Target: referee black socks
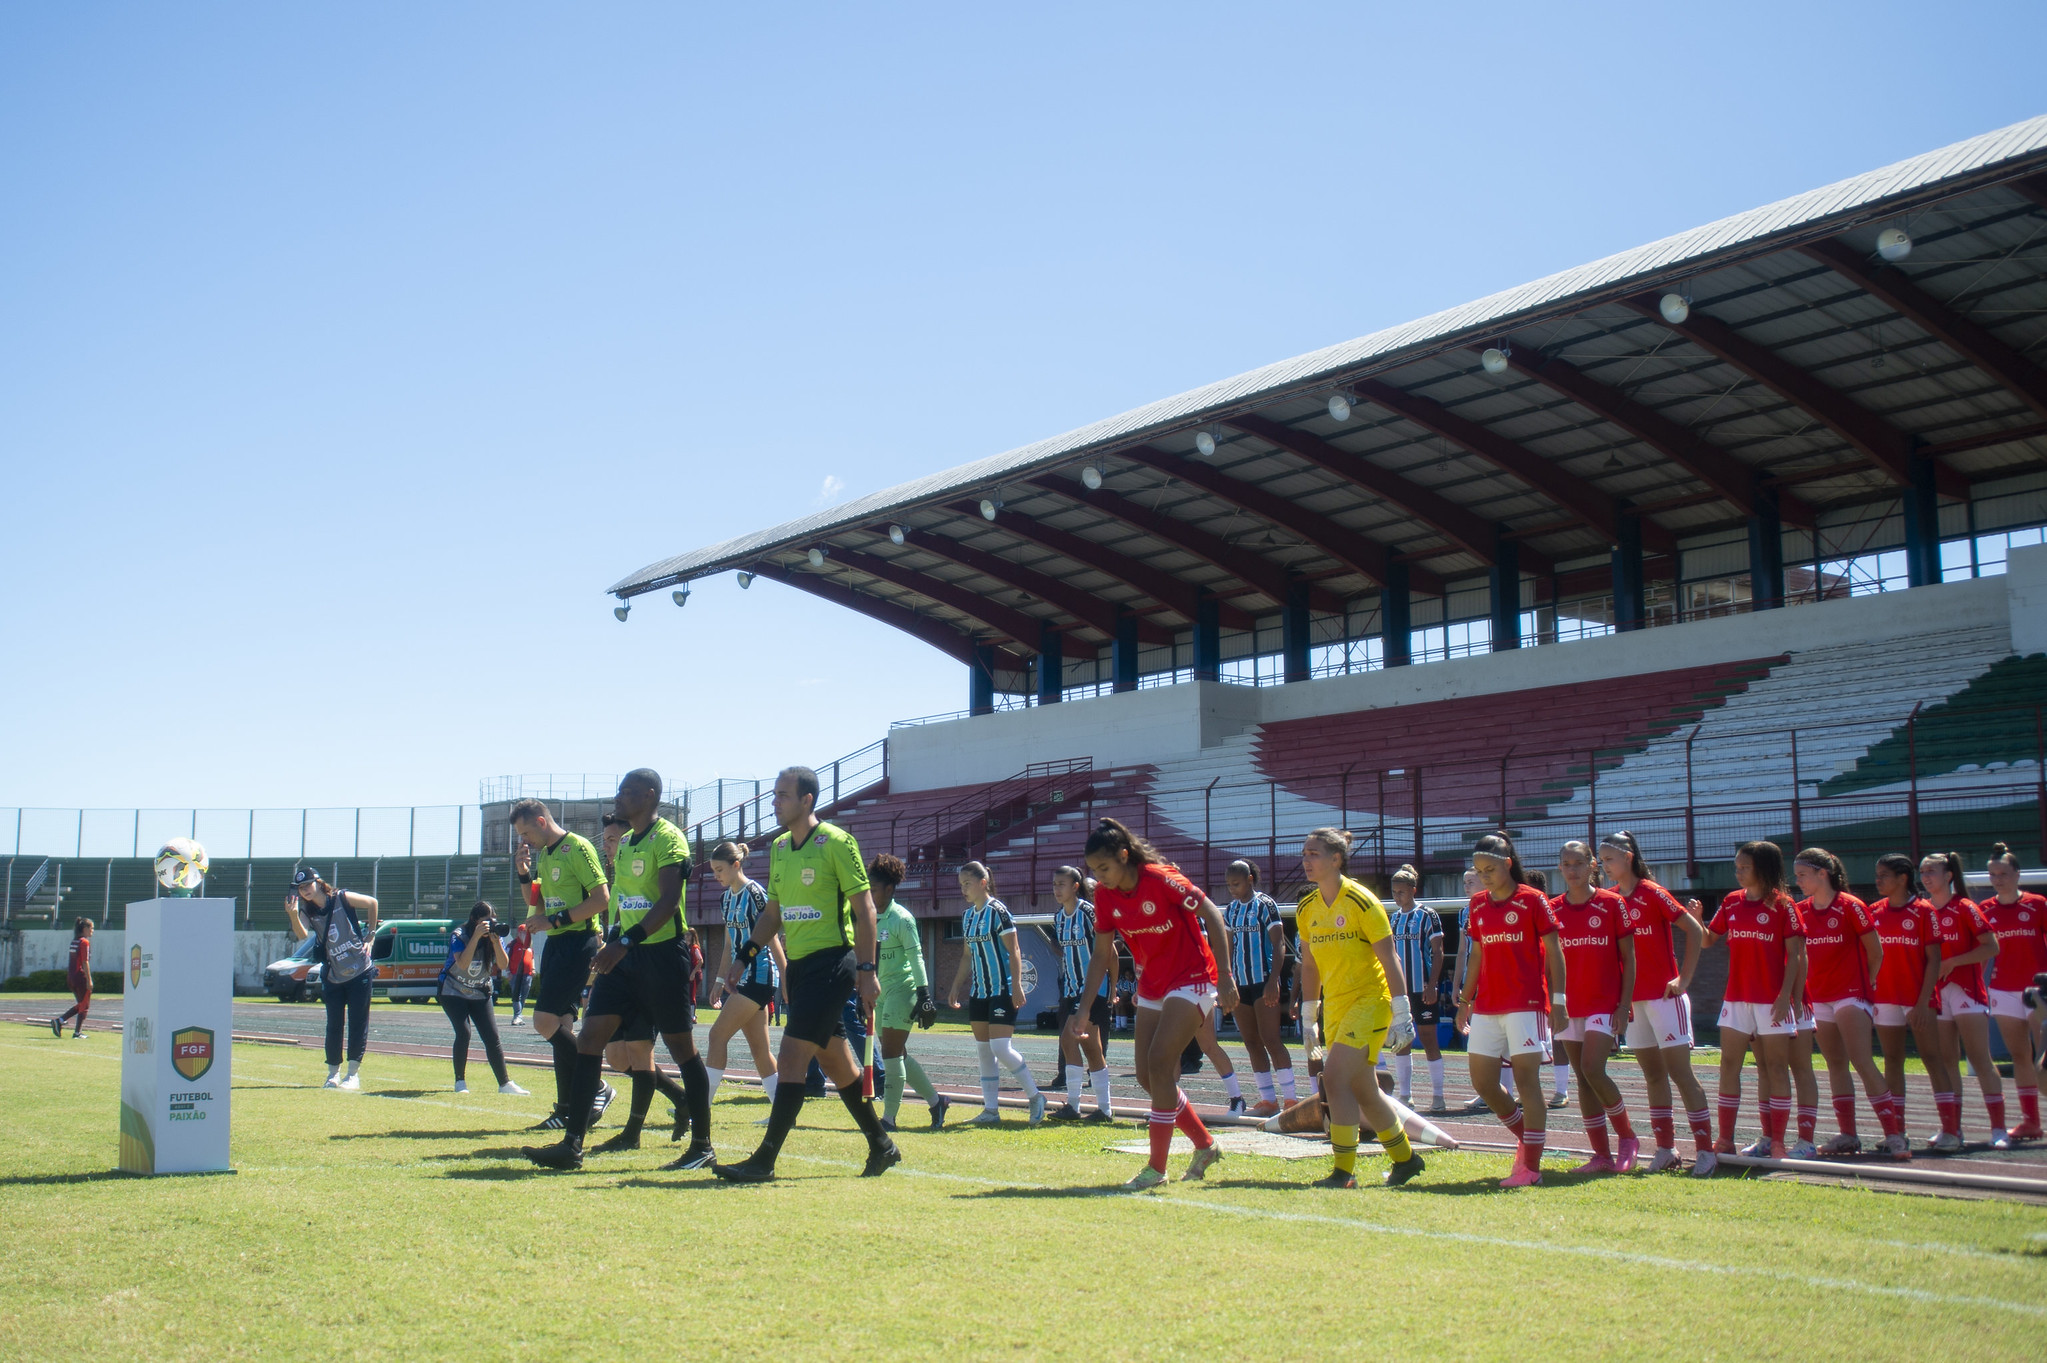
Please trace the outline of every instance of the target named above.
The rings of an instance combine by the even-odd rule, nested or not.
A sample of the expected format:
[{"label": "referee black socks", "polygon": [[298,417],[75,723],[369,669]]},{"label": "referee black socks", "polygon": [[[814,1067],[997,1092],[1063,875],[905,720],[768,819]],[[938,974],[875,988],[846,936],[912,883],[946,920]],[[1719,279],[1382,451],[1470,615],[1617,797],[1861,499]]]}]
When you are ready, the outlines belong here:
[{"label": "referee black socks", "polygon": [[700,1055],[694,1052],[679,1065],[690,1124],[692,1147],[709,1145],[711,1129],[711,1087],[706,1067]]},{"label": "referee black socks", "polygon": [[860,1085],[856,1084],[840,1092],[842,1100],[868,1141],[871,1148],[877,1148],[887,1142],[886,1133],[882,1130],[871,1099],[865,1096]]},{"label": "referee black socks", "polygon": [[568,1108],[578,1051],[572,1028],[565,1023],[560,1024],[549,1040],[553,1053],[553,1066],[557,1090],[556,1111],[565,1114]]},{"label": "referee black socks", "polygon": [[589,1055],[578,1052],[574,1058],[572,1079],[567,1097],[568,1107],[564,1114],[566,1139],[579,1150],[591,1119],[592,1109],[602,1085],[602,1055]]},{"label": "referee black socks", "polygon": [[787,1136],[794,1125],[806,1098],[804,1085],[800,1083],[779,1085],[773,1101],[767,1129],[760,1146],[752,1158],[754,1162],[772,1167]]}]

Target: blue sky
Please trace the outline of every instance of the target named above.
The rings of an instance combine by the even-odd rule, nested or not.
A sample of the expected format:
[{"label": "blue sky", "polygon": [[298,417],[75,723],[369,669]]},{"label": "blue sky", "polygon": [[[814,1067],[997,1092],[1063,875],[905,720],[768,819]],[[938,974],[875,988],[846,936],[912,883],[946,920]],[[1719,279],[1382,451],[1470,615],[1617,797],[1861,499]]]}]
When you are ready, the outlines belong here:
[{"label": "blue sky", "polygon": [[648,762],[686,782],[825,760],[878,738],[890,719],[961,708],[964,669],[921,645],[773,584],[702,583],[686,611],[646,600],[621,627],[602,588],[641,563],[1064,430],[1184,388],[1400,321],[2041,112],[2047,7],[1853,5],[1712,7],[1031,6],[43,5],[0,9],[0,416],[7,649],[0,677],[0,801],[44,806],[402,804],[474,800],[477,777],[504,772],[613,772]]}]

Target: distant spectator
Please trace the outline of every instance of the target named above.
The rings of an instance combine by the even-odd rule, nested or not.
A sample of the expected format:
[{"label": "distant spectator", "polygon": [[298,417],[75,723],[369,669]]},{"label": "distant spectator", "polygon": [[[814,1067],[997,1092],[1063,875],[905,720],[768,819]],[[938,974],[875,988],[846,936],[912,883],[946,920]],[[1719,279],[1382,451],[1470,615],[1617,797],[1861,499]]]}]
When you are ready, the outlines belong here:
[{"label": "distant spectator", "polygon": [[523,1009],[533,974],[533,958],[530,929],[522,924],[513,929],[506,944],[508,967],[506,977],[510,991],[512,1006],[511,1026],[524,1025]]},{"label": "distant spectator", "polygon": [[67,984],[74,996],[74,1006],[52,1020],[50,1024],[54,1035],[61,1037],[63,1022],[75,1018],[73,1038],[79,1038],[91,1003],[92,993],[91,962],[91,938],[93,926],[89,918],[82,916],[75,920],[73,941],[69,944],[67,960]]}]

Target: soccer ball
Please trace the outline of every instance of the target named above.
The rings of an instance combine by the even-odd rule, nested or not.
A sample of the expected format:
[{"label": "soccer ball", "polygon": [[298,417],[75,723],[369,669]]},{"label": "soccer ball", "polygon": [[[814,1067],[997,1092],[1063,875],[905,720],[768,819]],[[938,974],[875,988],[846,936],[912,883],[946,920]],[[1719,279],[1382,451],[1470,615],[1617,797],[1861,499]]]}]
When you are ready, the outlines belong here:
[{"label": "soccer ball", "polygon": [[155,859],[155,872],[158,882],[166,889],[194,890],[200,887],[209,867],[209,859],[204,847],[192,839],[181,837],[171,839],[162,846]]}]

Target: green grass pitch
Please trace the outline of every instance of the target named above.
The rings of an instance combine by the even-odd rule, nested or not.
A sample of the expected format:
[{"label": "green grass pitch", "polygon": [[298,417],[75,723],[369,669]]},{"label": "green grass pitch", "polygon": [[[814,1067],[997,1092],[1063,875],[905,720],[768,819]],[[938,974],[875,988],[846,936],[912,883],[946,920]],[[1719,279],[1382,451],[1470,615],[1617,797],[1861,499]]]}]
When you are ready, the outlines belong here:
[{"label": "green grass pitch", "polygon": [[[1503,1358],[2023,1358],[2037,1353],[2047,1316],[2047,1217],[2033,1207],[1742,1180],[1631,1176],[1498,1192],[1505,1155],[1441,1153],[1411,1189],[1311,1190],[1326,1165],[1234,1154],[1209,1179],[1139,1196],[1117,1191],[1141,1160],[1102,1145],[1143,1138],[1141,1128],[1028,1130],[1013,1112],[1002,1130],[906,1131],[904,1165],[878,1181],[854,1177],[863,1146],[836,1098],[808,1104],[774,1185],[744,1188],[656,1170],[674,1152],[660,1131],[636,1155],[594,1158],[581,1174],[535,1173],[516,1154],[543,1098],[499,1099],[478,1056],[479,1093],[452,1095],[447,1062],[371,1055],[363,1094],[323,1091],[316,1052],[250,1045],[236,1048],[234,1175],[146,1180],[114,1175],[119,1058],[114,1035],[71,1041],[11,1027],[0,1039],[0,1253],[0,1359],[580,1359],[626,1357],[1146,1358],[1226,1355]],[[751,1151],[765,1103],[744,1088],[716,1104],[716,1140],[729,1159]],[[1365,1158],[1360,1176],[1375,1184],[1384,1159]]]}]

